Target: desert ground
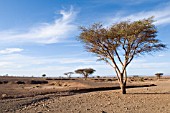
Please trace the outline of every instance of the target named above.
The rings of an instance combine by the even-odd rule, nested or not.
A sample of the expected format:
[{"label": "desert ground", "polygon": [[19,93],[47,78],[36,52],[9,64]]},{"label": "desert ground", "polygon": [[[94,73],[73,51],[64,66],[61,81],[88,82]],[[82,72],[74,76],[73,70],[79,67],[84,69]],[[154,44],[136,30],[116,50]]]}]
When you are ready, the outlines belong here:
[{"label": "desert ground", "polygon": [[162,77],[160,80],[155,77],[129,77],[127,85],[127,94],[120,94],[119,85],[116,78],[89,78],[85,81],[84,78],[73,78],[69,79],[65,78],[45,78],[23,77],[5,77],[1,76],[0,79],[0,113],[170,113],[170,77]]}]

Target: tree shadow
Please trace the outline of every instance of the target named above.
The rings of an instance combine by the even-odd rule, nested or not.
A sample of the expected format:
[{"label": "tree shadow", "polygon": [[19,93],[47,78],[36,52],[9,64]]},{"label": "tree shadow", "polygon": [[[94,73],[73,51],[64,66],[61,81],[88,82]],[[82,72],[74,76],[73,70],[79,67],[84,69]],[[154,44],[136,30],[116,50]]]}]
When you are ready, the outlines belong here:
[{"label": "tree shadow", "polygon": [[[148,92],[144,93],[146,92],[140,93],[126,93],[129,94],[135,94],[133,95],[140,94],[144,94],[145,95],[152,94],[150,95],[155,94],[153,95],[158,94],[158,95],[162,94],[166,94],[164,95],[170,94],[170,90],[169,92],[164,92],[158,93],[160,92],[156,93],[158,92]],[[144,85],[144,87],[156,86],[158,85],[152,84],[150,86]],[[137,85],[136,87],[138,87]],[[131,87],[131,86],[130,85],[130,87]]]},{"label": "tree shadow", "polygon": [[170,93],[170,92],[161,92],[163,93],[128,93],[126,94],[138,95],[138,94],[141,95],[141,94],[144,95],[157,95],[158,94],[158,95],[162,94],[169,95]]},{"label": "tree shadow", "polygon": [[[70,92],[70,95],[71,93],[74,94],[88,93],[91,92],[101,91],[116,90],[120,89],[120,87],[118,84],[117,86],[109,87],[104,87],[92,88],[78,89],[68,91]],[[130,85],[126,86],[127,89],[132,88],[137,88],[150,87],[157,86],[154,84],[150,84],[148,85]],[[127,94],[131,94],[133,93],[129,93]]]}]

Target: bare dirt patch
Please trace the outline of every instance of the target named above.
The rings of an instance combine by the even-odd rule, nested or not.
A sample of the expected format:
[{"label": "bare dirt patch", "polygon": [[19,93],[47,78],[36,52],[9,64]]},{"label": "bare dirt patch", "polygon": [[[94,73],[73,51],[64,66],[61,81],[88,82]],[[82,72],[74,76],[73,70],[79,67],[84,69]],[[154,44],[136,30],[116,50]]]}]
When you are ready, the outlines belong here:
[{"label": "bare dirt patch", "polygon": [[[140,81],[131,81],[129,78],[127,94],[125,95],[121,95],[118,90],[114,89],[119,89],[119,85],[116,80],[111,80],[107,81],[108,78],[104,79],[96,80],[91,79],[87,80],[80,79],[70,80],[48,80],[48,84],[35,84],[37,85],[29,84],[30,78],[24,81],[27,84],[17,84],[13,83],[9,80],[7,80],[11,83],[4,84],[0,84],[1,89],[5,87],[5,89],[0,91],[2,95],[5,94],[8,94],[3,96],[16,95],[15,98],[0,99],[0,107],[2,113],[6,112],[13,113],[13,112],[17,113],[35,113],[39,112],[48,113],[56,112],[63,113],[118,113],[131,113],[142,112],[140,113],[146,112],[165,113],[169,113],[170,101],[170,79],[164,79],[158,80],[154,79],[150,80],[150,79]],[[19,95],[22,95],[19,99]]]}]

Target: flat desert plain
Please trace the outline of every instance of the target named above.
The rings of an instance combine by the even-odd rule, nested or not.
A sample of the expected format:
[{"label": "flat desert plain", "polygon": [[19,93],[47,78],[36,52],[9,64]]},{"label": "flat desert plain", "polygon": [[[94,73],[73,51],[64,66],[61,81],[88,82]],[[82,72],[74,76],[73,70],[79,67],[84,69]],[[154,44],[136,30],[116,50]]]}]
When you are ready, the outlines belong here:
[{"label": "flat desert plain", "polygon": [[[127,89],[127,94],[120,94],[119,84],[116,79],[106,78],[103,79],[99,78],[93,79],[95,78],[90,78],[86,80],[79,78],[67,80],[63,80],[39,78],[7,78],[1,77],[1,81],[8,81],[8,83],[4,83],[0,84],[0,92],[1,96],[0,103],[0,112],[3,113],[64,113],[170,113],[170,77],[164,77],[158,80],[155,76],[151,78],[147,77],[141,79],[140,77],[136,78],[128,78]],[[30,82],[31,80],[48,81],[48,83],[41,84],[33,84]],[[19,84],[15,81],[20,81]]]}]

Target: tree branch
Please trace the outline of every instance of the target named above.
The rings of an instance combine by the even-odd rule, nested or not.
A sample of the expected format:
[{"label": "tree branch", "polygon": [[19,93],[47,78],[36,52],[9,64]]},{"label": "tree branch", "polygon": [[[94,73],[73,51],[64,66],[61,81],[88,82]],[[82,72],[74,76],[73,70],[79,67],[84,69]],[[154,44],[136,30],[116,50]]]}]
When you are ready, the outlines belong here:
[{"label": "tree branch", "polygon": [[117,56],[119,61],[122,65],[123,67],[123,63],[117,51],[118,50],[115,50],[116,56]]}]

